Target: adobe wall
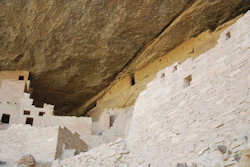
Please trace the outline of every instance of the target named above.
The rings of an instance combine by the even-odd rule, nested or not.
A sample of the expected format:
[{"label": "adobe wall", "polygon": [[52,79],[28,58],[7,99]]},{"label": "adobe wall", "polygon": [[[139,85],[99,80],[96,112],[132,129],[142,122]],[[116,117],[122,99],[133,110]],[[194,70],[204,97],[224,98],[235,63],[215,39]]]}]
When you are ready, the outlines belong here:
[{"label": "adobe wall", "polygon": [[36,127],[42,128],[43,127],[65,126],[66,127],[72,131],[72,133],[77,133],[81,135],[86,134],[92,134],[92,122],[91,118],[87,117],[77,117],[49,116],[44,115],[42,116],[35,115],[31,112],[33,114],[29,115],[23,115],[23,110],[21,113],[21,110],[17,111],[15,105],[12,106],[8,105],[7,106],[2,108],[3,105],[0,105],[0,119],[1,119],[3,114],[9,114],[10,116],[10,120],[9,125],[14,124],[26,124],[26,119],[29,118],[33,118],[33,126]]},{"label": "adobe wall", "polygon": [[25,82],[21,81],[9,80],[3,80],[0,89],[0,100],[2,101],[14,103],[17,103],[19,99],[23,97],[24,90],[25,86]]},{"label": "adobe wall", "polygon": [[[102,122],[109,127],[105,129],[102,129],[96,126],[95,123],[101,123],[99,122],[93,122],[93,134],[91,135],[86,134],[82,135],[81,136],[81,137],[87,144],[91,149],[105,143],[109,143],[114,141],[119,138],[123,138],[124,139],[127,137],[130,125],[130,122],[132,117],[133,107],[126,107],[128,108],[116,109],[105,109],[105,114],[106,112],[108,116],[108,120],[105,124],[105,122]],[[101,124],[98,125],[101,126]]]},{"label": "adobe wall", "polygon": [[108,112],[102,111],[104,110],[99,107],[97,107],[91,110],[93,111],[90,111],[94,114],[91,115],[92,122],[93,120],[92,127],[93,134],[101,133],[102,132],[109,129],[110,127],[110,114]]},{"label": "adobe wall", "polygon": [[[83,117],[59,117],[53,116],[54,106],[45,103],[43,107],[37,107],[33,105],[33,99],[30,98],[30,94],[24,92],[25,85],[25,81],[13,80],[2,80],[2,86],[0,89],[0,119],[2,119],[3,114],[7,114],[11,116],[10,117],[9,124],[26,124],[26,119],[33,119],[33,126],[38,127],[62,126],[68,127],[71,131],[76,132],[80,134],[92,134],[92,123],[91,118]],[[20,76],[18,72],[12,72],[13,76],[16,73],[16,76]],[[6,75],[1,76],[2,78],[6,78]],[[6,72],[0,72],[0,73],[9,74]]]},{"label": "adobe wall", "polygon": [[80,137],[77,133],[74,133],[74,134],[66,128],[65,127],[61,128],[60,126],[58,136],[58,142],[56,154],[56,159],[60,158],[63,154],[63,151],[65,151],[65,149],[70,150],[74,150],[75,154],[79,154],[80,152],[84,152],[88,151],[88,146]]},{"label": "adobe wall", "polygon": [[0,71],[0,84],[1,82],[1,81],[6,79],[9,80],[19,80],[19,77],[22,76],[24,77],[24,81],[28,81],[29,79],[29,72],[27,71]]},{"label": "adobe wall", "polygon": [[26,154],[32,154],[35,158],[36,160],[44,162],[51,161],[55,160],[57,141],[58,131],[58,127],[41,128],[41,129],[36,128],[22,125],[18,125],[11,127],[6,130],[1,130],[0,133],[0,159],[3,161],[16,161],[22,156]]},{"label": "adobe wall", "polygon": [[[24,90],[28,92],[30,91],[30,87],[29,72],[27,71],[0,71],[0,89],[1,87],[5,88],[2,90],[0,91],[4,91],[4,89],[8,88],[9,88],[8,92],[7,90],[4,92],[11,93],[15,92],[15,89],[17,89],[19,93],[20,89],[21,91],[25,91]],[[17,83],[23,82],[24,83],[24,87],[18,87],[16,83],[16,85],[8,86],[10,84],[4,84],[4,82],[11,82],[9,81],[13,81]],[[13,89],[10,88],[12,87]],[[4,94],[7,95],[9,94]],[[1,92],[0,94],[1,96]]]},{"label": "adobe wall", "polygon": [[130,127],[130,122],[132,118],[133,108],[134,107],[126,107],[128,108],[116,109],[105,109],[105,112],[109,113],[111,119],[110,120],[110,128],[102,133],[102,136],[99,136],[103,138],[104,143],[108,143],[113,141],[119,138],[123,138],[124,139],[128,136],[128,132]]},{"label": "adobe wall", "polygon": [[88,147],[85,142],[81,140],[78,134],[74,134],[66,128],[62,128],[57,126],[44,128],[37,128],[25,125],[14,125],[6,130],[0,130],[0,160],[8,162],[14,162],[24,155],[29,154],[33,155],[36,160],[42,162],[47,162],[52,161],[59,158],[63,158],[64,151],[67,149],[71,149],[74,150],[74,154],[72,156],[81,152],[84,152],[88,150]]},{"label": "adobe wall", "polygon": [[[16,99],[13,101],[7,101],[9,100],[5,97],[2,99],[0,99],[0,119],[1,119],[3,114],[9,114],[10,116],[9,124],[25,124],[27,118],[35,118],[40,119],[40,117],[49,115],[53,115],[54,106],[52,105],[44,104],[44,106],[43,108],[32,106],[33,100],[34,99],[30,99],[30,94],[22,92],[21,94],[20,92],[20,97],[15,96],[9,96],[13,98],[13,97]],[[22,83],[18,83],[19,86],[24,84],[22,84]],[[26,116],[25,111],[29,113]],[[38,114],[42,113],[45,115],[40,115]],[[11,87],[11,84],[8,86]],[[12,83],[14,82],[12,81],[11,81]]]},{"label": "adobe wall", "polygon": [[43,127],[58,126],[62,126],[66,127],[74,133],[78,133],[79,135],[86,134],[92,134],[92,122],[91,118],[87,117],[79,117],[57,116],[46,116],[42,117],[38,117],[34,118],[34,125],[32,126],[39,127]]}]

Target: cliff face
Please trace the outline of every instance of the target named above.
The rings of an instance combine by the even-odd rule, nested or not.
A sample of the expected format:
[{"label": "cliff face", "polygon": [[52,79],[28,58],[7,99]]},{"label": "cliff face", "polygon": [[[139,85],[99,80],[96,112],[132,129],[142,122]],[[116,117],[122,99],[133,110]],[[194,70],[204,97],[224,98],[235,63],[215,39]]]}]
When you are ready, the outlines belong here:
[{"label": "cliff face", "polygon": [[107,86],[114,78],[119,73],[124,70],[131,72],[145,65],[157,57],[167,52],[182,42],[196,35],[205,30],[213,28],[250,8],[250,2],[245,0],[176,0],[154,1],[136,0],[118,0],[114,1],[96,0],[76,0],[72,1],[58,0],[5,0],[0,2],[0,66],[1,70],[27,70],[31,71],[35,97],[38,101],[56,104],[57,114],[63,114],[78,106]]}]

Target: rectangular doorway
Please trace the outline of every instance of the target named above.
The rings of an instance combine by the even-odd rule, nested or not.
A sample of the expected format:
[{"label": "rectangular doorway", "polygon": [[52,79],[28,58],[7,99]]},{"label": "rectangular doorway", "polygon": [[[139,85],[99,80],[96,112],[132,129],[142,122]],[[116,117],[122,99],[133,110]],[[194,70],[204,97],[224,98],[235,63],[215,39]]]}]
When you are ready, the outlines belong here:
[{"label": "rectangular doorway", "polygon": [[33,118],[29,117],[26,118],[26,123],[24,124],[28,124],[32,126],[33,124]]},{"label": "rectangular doorway", "polygon": [[2,124],[3,123],[9,124],[10,119],[10,115],[8,114],[3,114],[1,120]]}]

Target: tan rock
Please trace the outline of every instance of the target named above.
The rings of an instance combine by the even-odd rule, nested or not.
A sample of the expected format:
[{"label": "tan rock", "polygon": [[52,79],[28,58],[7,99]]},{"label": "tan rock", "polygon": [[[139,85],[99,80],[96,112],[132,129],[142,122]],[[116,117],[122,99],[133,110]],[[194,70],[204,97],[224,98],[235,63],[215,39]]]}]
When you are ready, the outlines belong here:
[{"label": "tan rock", "polygon": [[244,150],[240,153],[242,154],[241,157],[239,164],[239,167],[249,167],[250,165],[250,148]]},{"label": "tan rock", "polygon": [[36,163],[35,159],[32,155],[28,154],[26,155],[25,155],[19,159],[16,163],[16,167],[35,167]]}]

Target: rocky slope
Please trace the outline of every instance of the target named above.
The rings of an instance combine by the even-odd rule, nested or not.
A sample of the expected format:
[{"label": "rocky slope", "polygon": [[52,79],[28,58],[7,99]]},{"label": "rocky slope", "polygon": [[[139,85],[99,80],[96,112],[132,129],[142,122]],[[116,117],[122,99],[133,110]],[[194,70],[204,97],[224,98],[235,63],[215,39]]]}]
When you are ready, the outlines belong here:
[{"label": "rocky slope", "polygon": [[28,0],[5,0],[0,2],[0,69],[28,70],[32,72],[32,80],[35,90],[34,95],[39,102],[45,102],[52,103],[56,105],[57,114],[63,114],[79,106],[91,97],[108,85],[115,77],[120,72],[125,70],[131,72],[143,66],[157,57],[167,52],[175,46],[207,29],[212,29],[218,25],[245,11],[250,8],[250,2],[247,0],[188,0],[155,0],[151,1],[139,0],[118,0],[114,1],[96,0],[77,0],[73,1],[57,0],[40,0],[36,1]]}]

